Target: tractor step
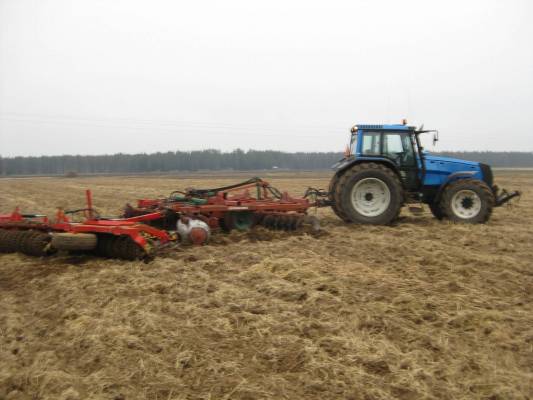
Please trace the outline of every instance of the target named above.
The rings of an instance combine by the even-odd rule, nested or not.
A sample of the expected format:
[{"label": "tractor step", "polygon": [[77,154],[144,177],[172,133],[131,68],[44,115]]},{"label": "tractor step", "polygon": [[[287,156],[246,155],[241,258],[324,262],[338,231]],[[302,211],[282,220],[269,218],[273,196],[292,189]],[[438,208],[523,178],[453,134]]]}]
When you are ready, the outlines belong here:
[{"label": "tractor step", "polygon": [[410,205],[408,208],[410,212],[414,215],[422,215],[424,211],[424,207],[421,205]]}]

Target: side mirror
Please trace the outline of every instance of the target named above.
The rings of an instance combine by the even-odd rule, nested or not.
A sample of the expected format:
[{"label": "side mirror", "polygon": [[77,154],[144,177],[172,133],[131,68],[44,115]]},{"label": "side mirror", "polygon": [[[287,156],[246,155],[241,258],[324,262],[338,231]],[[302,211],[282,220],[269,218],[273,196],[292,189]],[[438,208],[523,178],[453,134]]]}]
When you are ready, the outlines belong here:
[{"label": "side mirror", "polygon": [[436,131],[433,136],[433,146],[437,145],[436,144],[439,140],[439,138],[438,131]]}]

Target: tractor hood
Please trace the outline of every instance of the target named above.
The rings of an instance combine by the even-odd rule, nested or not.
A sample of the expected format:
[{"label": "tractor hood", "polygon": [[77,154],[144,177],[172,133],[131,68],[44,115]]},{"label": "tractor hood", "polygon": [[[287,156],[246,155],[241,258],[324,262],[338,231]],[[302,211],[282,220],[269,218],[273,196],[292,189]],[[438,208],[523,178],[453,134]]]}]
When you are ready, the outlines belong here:
[{"label": "tractor hood", "polygon": [[475,179],[483,179],[483,175],[481,171],[480,163],[471,161],[465,160],[442,156],[437,156],[425,153],[424,156],[425,176],[424,181],[424,185],[429,186],[439,186],[448,181],[450,175],[458,174],[470,174]]},{"label": "tractor hood", "polygon": [[475,169],[479,166],[478,162],[459,159],[450,157],[433,155],[428,153],[424,153],[424,158],[426,162],[430,162],[435,163],[435,162],[444,163],[448,163],[458,165],[456,166],[462,165],[470,169]]}]

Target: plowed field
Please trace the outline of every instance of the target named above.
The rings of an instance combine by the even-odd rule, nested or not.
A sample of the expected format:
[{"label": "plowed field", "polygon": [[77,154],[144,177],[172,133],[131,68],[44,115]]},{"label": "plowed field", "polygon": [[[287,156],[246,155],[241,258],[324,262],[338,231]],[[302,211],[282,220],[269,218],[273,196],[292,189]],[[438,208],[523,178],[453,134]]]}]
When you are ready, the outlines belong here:
[{"label": "plowed field", "polygon": [[[499,185],[525,192],[520,202],[512,208],[496,209],[489,224],[468,226],[436,221],[428,211],[416,217],[405,210],[395,227],[353,226],[341,222],[328,208],[317,211],[323,225],[323,234],[271,232],[262,228],[249,233],[215,234],[212,246],[185,248],[149,263],[108,260],[68,254],[39,259],[17,254],[0,255],[0,399],[136,399],[167,400],[190,399],[494,399],[533,399],[533,172],[496,173]],[[234,183],[250,176],[243,174],[209,176],[199,174],[179,177],[131,177],[0,179],[0,212],[9,212],[18,204],[24,211],[53,213],[56,206],[76,208],[84,204],[84,188],[92,188],[96,207],[106,215],[118,214],[122,205],[139,197],[151,197],[192,186],[207,187]],[[327,188],[329,173],[274,174],[265,178],[294,195],[301,195],[307,186]]]}]

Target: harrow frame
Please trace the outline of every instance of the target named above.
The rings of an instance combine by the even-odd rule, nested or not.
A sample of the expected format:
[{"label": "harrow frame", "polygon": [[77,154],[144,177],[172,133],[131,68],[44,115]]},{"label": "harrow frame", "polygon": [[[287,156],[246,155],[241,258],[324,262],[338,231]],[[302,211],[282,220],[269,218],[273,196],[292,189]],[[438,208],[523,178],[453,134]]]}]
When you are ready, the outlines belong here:
[{"label": "harrow frame", "polygon": [[[291,197],[287,192],[282,192],[272,186],[266,181],[259,178],[253,178],[247,181],[232,185],[213,189],[188,189],[184,192],[176,191],[166,198],[137,200],[137,208],[127,205],[123,215],[118,218],[102,218],[93,207],[92,192],[86,189],[86,207],[69,211],[58,209],[53,219],[41,214],[22,214],[18,208],[10,214],[0,215],[0,253],[8,247],[9,253],[13,250],[33,255],[42,255],[63,249],[51,239],[57,240],[57,234],[81,235],[86,234],[96,235],[94,243],[96,254],[117,258],[133,259],[140,258],[150,259],[158,250],[178,240],[176,221],[182,217],[194,218],[204,221],[211,228],[247,230],[258,223],[270,229],[293,231],[309,221],[315,231],[320,228],[318,222],[313,216],[308,221],[306,215],[309,208],[317,205],[316,198],[321,192],[310,188],[302,198]],[[68,215],[83,213],[84,218],[83,222],[74,222]],[[255,196],[250,192],[251,188],[255,190]],[[2,240],[9,244],[2,246]],[[314,195],[315,201],[308,199]]]},{"label": "harrow frame", "polygon": [[[41,214],[21,214],[18,207],[10,214],[0,215],[0,231],[30,231],[50,234],[57,233],[65,233],[78,234],[87,233],[99,235],[109,235],[109,237],[117,237],[128,238],[142,250],[142,257],[149,257],[160,247],[176,240],[175,236],[167,231],[159,229],[142,222],[162,218],[162,213],[154,213],[142,217],[130,218],[100,218],[96,216],[96,212],[92,206],[92,196],[91,191],[86,190],[87,208],[64,212],[60,208],[53,219]],[[86,218],[84,222],[73,222],[67,215],[83,212]],[[153,244],[157,241],[157,246]]]},{"label": "harrow frame", "polygon": [[[135,208],[128,204],[123,217],[130,218],[138,217],[158,219],[155,217],[151,217],[151,213],[167,210],[180,214],[202,219],[212,228],[222,228],[227,231],[233,229],[228,223],[231,216],[240,213],[248,213],[254,216],[253,224],[262,223],[266,216],[285,216],[302,217],[306,215],[309,208],[316,206],[308,197],[312,192],[308,192],[303,198],[296,198],[289,195],[286,191],[282,192],[272,186],[268,181],[256,177],[249,180],[233,185],[211,189],[199,189],[189,188],[185,192],[175,191],[169,197],[153,199],[139,199]],[[254,189],[255,197],[251,194],[250,189]],[[288,224],[289,229],[292,224]],[[266,227],[275,227],[275,225]]]}]

